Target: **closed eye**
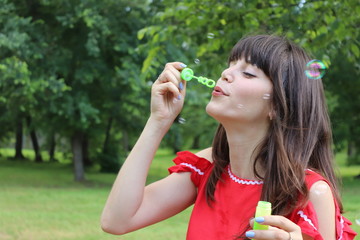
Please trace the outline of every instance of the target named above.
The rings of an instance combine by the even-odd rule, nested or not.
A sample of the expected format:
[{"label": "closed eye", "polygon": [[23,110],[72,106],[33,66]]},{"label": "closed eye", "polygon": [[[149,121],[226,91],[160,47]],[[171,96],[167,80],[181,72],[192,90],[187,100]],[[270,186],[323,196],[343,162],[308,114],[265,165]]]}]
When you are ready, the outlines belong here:
[{"label": "closed eye", "polygon": [[246,75],[244,76],[248,78],[252,78],[256,77],[256,76],[247,72],[243,72],[243,74]]}]

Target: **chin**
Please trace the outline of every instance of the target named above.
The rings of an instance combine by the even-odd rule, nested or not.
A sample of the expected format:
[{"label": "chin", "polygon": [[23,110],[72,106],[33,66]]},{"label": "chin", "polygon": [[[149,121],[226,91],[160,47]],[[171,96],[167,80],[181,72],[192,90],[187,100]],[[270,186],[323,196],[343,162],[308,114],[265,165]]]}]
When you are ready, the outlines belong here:
[{"label": "chin", "polygon": [[207,114],[219,122],[221,122],[225,119],[227,118],[224,113],[224,107],[213,104],[210,102],[209,102],[206,107],[206,110]]},{"label": "chin", "polygon": [[[215,118],[214,115],[215,111],[216,112],[214,108],[214,106],[212,106],[211,102],[209,102],[206,107],[206,109],[205,109],[207,114],[212,117]],[[215,115],[216,117],[216,114]]]}]

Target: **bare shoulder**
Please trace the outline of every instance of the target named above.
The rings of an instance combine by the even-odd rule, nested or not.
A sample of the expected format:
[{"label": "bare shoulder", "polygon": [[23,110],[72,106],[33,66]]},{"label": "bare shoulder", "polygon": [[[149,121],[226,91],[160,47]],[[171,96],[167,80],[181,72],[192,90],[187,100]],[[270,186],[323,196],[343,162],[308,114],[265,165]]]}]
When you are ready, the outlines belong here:
[{"label": "bare shoulder", "polygon": [[211,147],[204,149],[196,153],[195,155],[199,157],[207,159],[208,161],[213,162],[212,155],[212,147]]},{"label": "bare shoulder", "polygon": [[330,204],[334,204],[334,200],[331,188],[327,182],[321,180],[316,182],[311,186],[310,191],[310,196],[309,194],[310,199],[313,204],[319,203],[320,204],[326,203]]},{"label": "bare shoulder", "polygon": [[318,219],[319,227],[319,231],[324,239],[328,239],[331,240],[336,238],[335,233],[336,232],[335,227],[335,221],[336,217],[335,208],[335,202],[331,188],[327,182],[320,180],[315,183],[311,186],[309,195],[309,199],[312,203]]}]

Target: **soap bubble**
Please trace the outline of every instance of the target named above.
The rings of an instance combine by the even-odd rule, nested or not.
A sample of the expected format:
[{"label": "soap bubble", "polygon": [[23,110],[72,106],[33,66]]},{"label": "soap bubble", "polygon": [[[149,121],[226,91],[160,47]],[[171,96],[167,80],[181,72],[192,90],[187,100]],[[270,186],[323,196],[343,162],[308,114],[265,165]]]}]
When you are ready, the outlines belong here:
[{"label": "soap bubble", "polygon": [[360,214],[358,211],[357,214],[355,216],[355,223],[358,225],[360,225]]},{"label": "soap bubble", "polygon": [[313,79],[319,79],[323,77],[324,76],[326,67],[324,63],[319,60],[314,59],[314,60],[309,61],[306,65],[306,68],[305,73],[308,78]]},{"label": "soap bubble", "polygon": [[355,221],[357,225],[360,225],[360,218],[356,218]]},{"label": "soap bubble", "polygon": [[194,62],[196,64],[200,64],[200,60],[199,59],[195,59]]},{"label": "soap bubble", "polygon": [[187,123],[186,122],[186,119],[181,117],[178,118],[178,123],[183,124]]},{"label": "soap bubble", "polygon": [[216,36],[215,35],[214,33],[208,33],[207,36],[207,38],[212,39]]},{"label": "soap bubble", "polygon": [[263,99],[266,100],[270,99],[271,95],[269,93],[265,93],[263,96]]},{"label": "soap bubble", "polygon": [[237,108],[244,112],[249,112],[248,108],[246,107],[244,107],[246,106],[240,103],[236,105]]},{"label": "soap bubble", "polygon": [[188,50],[189,48],[189,44],[187,42],[183,42],[181,45],[184,50]]},{"label": "soap bubble", "polygon": [[329,186],[325,183],[321,182],[321,183],[316,184],[312,190],[313,192],[314,193],[321,196],[322,195],[323,195],[329,191],[330,190]]},{"label": "soap bubble", "polygon": [[244,108],[244,105],[242,104],[237,104],[237,108],[242,109]]}]

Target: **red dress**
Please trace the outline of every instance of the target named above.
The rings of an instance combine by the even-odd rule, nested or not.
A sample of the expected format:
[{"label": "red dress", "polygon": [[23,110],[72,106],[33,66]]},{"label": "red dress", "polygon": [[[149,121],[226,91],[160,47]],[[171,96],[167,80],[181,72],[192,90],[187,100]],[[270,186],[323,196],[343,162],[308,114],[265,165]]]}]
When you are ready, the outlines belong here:
[{"label": "red dress", "polygon": [[[205,194],[206,182],[211,172],[213,165],[208,160],[201,158],[190,152],[185,151],[178,153],[174,161],[176,165],[169,168],[169,173],[180,172],[191,172],[191,180],[198,189],[198,193],[189,223],[187,235],[187,240],[232,240],[249,229],[249,221],[254,215],[256,206],[260,198],[263,182],[243,179],[239,178],[232,173],[229,165],[222,177],[222,181],[218,181],[214,195],[216,200],[211,207],[207,204]],[[317,229],[318,225],[316,213],[311,203],[310,201],[304,208],[295,210],[287,217],[301,227],[303,233],[307,234],[316,240],[324,240]],[[348,226],[352,223],[341,215],[337,204],[335,201],[336,211],[336,234],[338,240],[345,240],[354,239],[356,233]],[[310,170],[306,170],[306,183],[309,189],[315,181],[326,180],[318,174]]]}]

